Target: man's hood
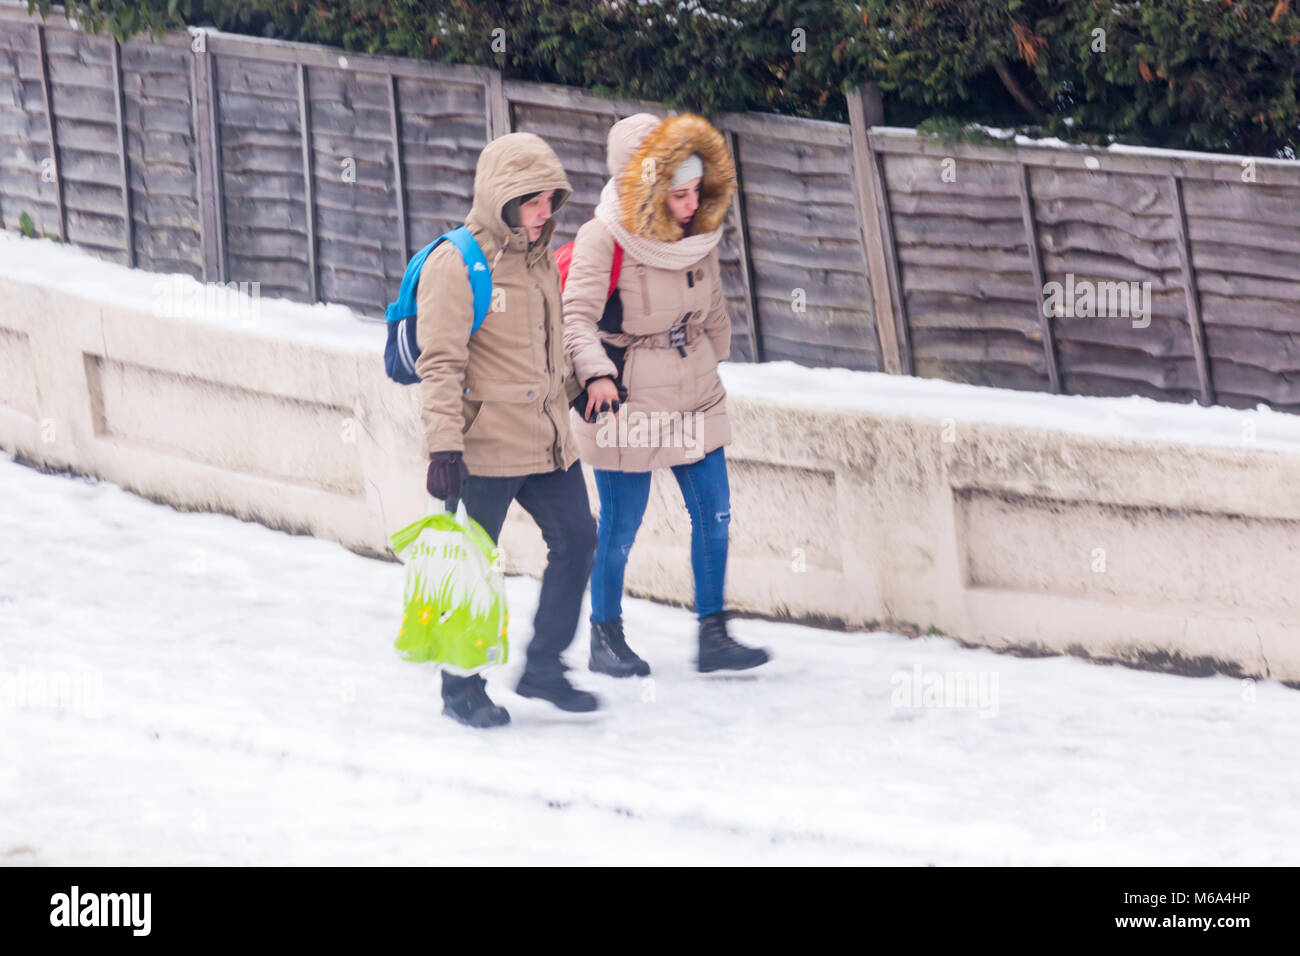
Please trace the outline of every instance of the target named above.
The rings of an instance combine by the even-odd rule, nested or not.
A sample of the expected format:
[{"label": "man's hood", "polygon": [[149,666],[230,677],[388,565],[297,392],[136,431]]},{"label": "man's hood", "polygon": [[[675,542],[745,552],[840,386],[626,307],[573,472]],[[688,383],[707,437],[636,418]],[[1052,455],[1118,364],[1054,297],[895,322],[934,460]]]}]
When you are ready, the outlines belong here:
[{"label": "man's hood", "polygon": [[[572,193],[572,187],[556,154],[542,138],[532,133],[519,132],[504,135],[487,144],[480,154],[476,168],[473,204],[467,221],[482,226],[498,243],[522,250],[529,246],[526,230],[521,227],[510,228],[502,216],[503,207],[510,200],[531,193],[554,189],[553,212],[558,212]],[[539,242],[547,245],[556,226],[553,216],[546,224]]]}]

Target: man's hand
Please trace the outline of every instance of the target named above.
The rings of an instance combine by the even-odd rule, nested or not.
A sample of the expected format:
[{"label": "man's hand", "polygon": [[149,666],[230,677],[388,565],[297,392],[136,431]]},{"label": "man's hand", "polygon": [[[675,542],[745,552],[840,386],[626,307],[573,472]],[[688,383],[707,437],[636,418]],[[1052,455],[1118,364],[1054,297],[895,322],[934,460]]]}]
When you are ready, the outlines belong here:
[{"label": "man's hand", "polygon": [[459,498],[462,483],[461,474],[462,451],[438,451],[430,453],[430,460],[426,481],[427,490],[434,498],[445,501],[453,498]]}]

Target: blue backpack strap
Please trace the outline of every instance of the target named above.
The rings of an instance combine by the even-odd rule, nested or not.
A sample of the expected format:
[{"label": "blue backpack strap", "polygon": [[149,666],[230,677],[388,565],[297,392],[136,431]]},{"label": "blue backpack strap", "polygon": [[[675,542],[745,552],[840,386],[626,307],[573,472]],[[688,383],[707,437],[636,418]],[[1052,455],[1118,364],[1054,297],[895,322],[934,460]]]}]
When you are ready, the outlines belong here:
[{"label": "blue backpack strap", "polygon": [[449,232],[442,237],[457,247],[467,267],[473,296],[474,319],[471,334],[481,325],[489,309],[492,291],[492,280],[487,261],[481,248],[467,227],[463,226]]},{"label": "blue backpack strap", "polygon": [[418,284],[424,264],[434,249],[445,240],[456,246],[467,267],[473,298],[473,321],[471,335],[479,328],[490,308],[492,285],[490,270],[482,250],[467,227],[463,226],[438,237],[414,255],[406,268],[397,300],[386,308],[388,333],[385,351],[385,365],[389,377],[402,384],[417,384],[420,380],[414,368],[420,352],[416,332]]},{"label": "blue backpack strap", "polygon": [[449,241],[457,248],[467,267],[473,296],[474,319],[471,334],[480,326],[490,308],[492,285],[491,274],[484,254],[468,227],[462,226],[440,236],[416,253],[409,262],[405,272],[397,299],[386,308],[386,318],[389,323],[397,322],[416,315],[418,284],[423,267],[428,256],[442,241]]}]

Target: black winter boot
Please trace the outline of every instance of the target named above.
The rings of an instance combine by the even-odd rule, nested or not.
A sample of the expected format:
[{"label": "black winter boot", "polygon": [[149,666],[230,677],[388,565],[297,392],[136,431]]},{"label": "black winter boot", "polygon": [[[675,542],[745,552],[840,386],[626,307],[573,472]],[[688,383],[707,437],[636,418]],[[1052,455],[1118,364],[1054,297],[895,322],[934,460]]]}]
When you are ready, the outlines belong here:
[{"label": "black winter boot", "polygon": [[554,668],[548,667],[544,669],[530,664],[525,670],[516,689],[520,696],[545,700],[562,710],[572,712],[590,712],[598,709],[598,699],[591,693],[576,688],[565,678],[563,665]]},{"label": "black winter boot", "polygon": [[508,712],[505,708],[493,704],[486,692],[485,682],[481,676],[475,675],[454,689],[445,689],[443,695],[444,705],[443,714],[468,726],[478,728],[488,728],[506,725],[511,721]]},{"label": "black winter boot", "polygon": [[593,671],[616,677],[645,676],[650,674],[650,665],[628,647],[623,631],[622,617],[603,621],[590,622],[591,644],[589,667]]},{"label": "black winter boot", "polygon": [[759,666],[769,661],[770,655],[766,649],[749,647],[738,643],[731,638],[727,631],[725,610],[704,617],[699,624],[699,654],[697,660],[697,669],[701,672],[710,672],[720,670],[744,670]]}]

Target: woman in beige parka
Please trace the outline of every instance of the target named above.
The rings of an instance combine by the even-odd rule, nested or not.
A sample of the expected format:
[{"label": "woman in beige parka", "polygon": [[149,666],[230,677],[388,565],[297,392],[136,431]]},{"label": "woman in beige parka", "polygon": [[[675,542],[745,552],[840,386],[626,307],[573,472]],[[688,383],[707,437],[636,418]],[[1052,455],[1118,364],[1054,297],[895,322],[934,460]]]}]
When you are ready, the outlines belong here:
[{"label": "woman in beige parka", "polygon": [[[622,626],[621,601],[626,563],[647,504],[653,468],[670,468],[679,485],[692,522],[691,555],[699,629],[699,671],[752,668],[768,661],[768,652],[739,644],[729,637],[723,605],[731,505],[724,447],[731,437],[718,363],[730,355],[730,322],[723,297],[717,247],[736,185],[734,165],[722,135],[702,117],[689,114],[660,119],[644,112],[619,121],[609,131],[607,159],[610,174],[594,216],[577,233],[563,295],[564,339],[578,382],[585,386],[571,419],[582,460],[593,468],[601,505],[591,580],[591,669],[616,676],[648,675],[649,665],[628,648]],[[622,260],[615,289],[609,293],[617,246]],[[600,409],[613,407],[615,413],[597,418]]]}]

